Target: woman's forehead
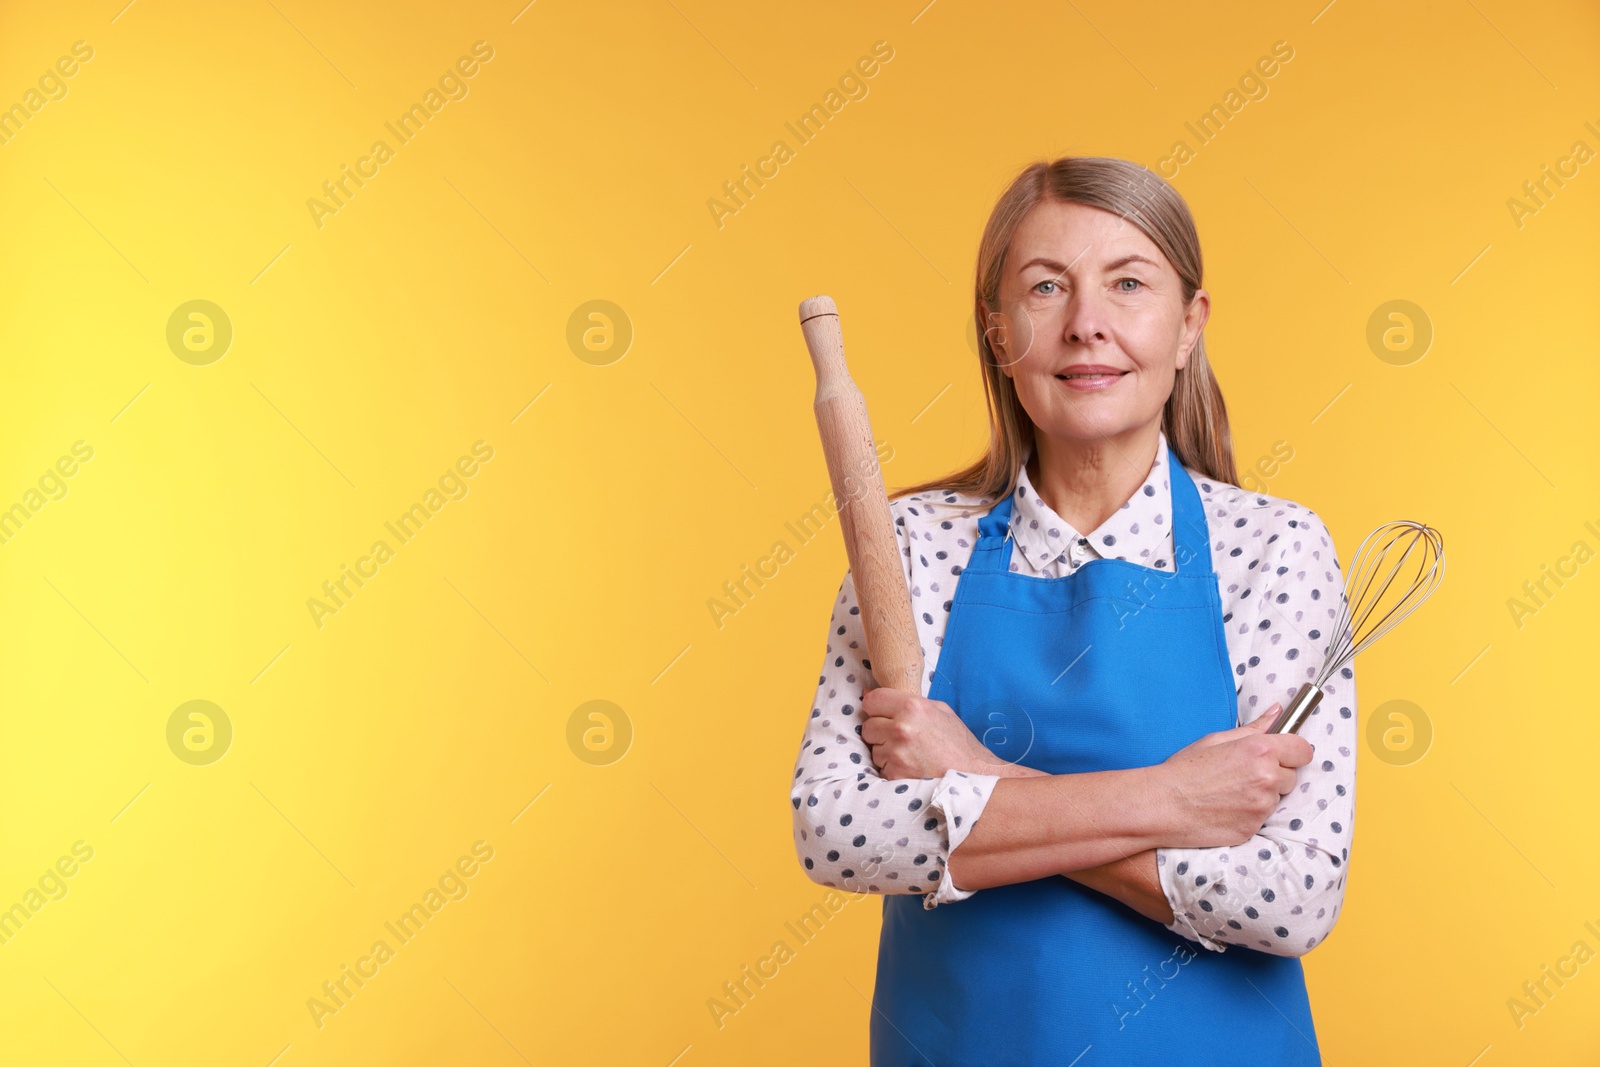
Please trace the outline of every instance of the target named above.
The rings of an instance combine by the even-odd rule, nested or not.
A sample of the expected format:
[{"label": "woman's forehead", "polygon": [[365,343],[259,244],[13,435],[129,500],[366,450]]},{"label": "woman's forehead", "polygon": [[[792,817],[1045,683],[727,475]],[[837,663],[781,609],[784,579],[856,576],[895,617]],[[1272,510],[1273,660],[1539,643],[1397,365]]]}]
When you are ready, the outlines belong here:
[{"label": "woman's forehead", "polygon": [[1034,206],[1022,220],[1013,238],[1012,249],[1040,247],[1060,252],[1070,244],[1076,257],[1087,248],[1110,249],[1108,255],[1115,256],[1139,250],[1155,261],[1163,258],[1153,242],[1139,227],[1123,216],[1087,205],[1050,201]]},{"label": "woman's forehead", "polygon": [[1034,207],[1022,221],[1013,237],[1007,258],[1013,273],[1021,271],[1037,259],[1050,269],[1071,271],[1115,269],[1141,259],[1158,269],[1170,267],[1155,243],[1130,221],[1111,212],[1082,204],[1047,201]]}]

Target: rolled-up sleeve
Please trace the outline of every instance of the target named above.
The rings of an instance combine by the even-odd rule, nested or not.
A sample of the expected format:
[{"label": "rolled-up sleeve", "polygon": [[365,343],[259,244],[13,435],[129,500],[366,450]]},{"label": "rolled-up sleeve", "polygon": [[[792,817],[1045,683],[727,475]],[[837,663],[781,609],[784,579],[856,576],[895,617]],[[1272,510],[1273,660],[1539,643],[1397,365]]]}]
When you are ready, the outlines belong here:
[{"label": "rolled-up sleeve", "polygon": [[[1237,944],[1274,955],[1301,956],[1328,937],[1342,907],[1352,837],[1358,718],[1353,664],[1343,667],[1324,687],[1324,697],[1297,733],[1314,746],[1313,760],[1297,770],[1295,784],[1257,834],[1238,846],[1207,848],[1158,848],[1157,873],[1176,920],[1167,929],[1217,952]],[[1251,722],[1276,701],[1285,705],[1321,668],[1343,597],[1343,581],[1331,538],[1323,522],[1308,509],[1292,508],[1262,549],[1261,580],[1228,605],[1228,624],[1251,634],[1243,662],[1235,664],[1240,724]]]},{"label": "rolled-up sleeve", "polygon": [[867,717],[860,707],[863,694],[874,686],[853,580],[847,571],[835,601],[822,671],[795,765],[790,796],[796,853],[809,879],[820,884],[849,891],[889,894],[922,894],[925,909],[967,898],[975,892],[954,887],[947,865],[949,854],[963,841],[985,807],[998,776],[952,770],[935,779],[885,779],[871,760],[871,748],[859,735]]}]

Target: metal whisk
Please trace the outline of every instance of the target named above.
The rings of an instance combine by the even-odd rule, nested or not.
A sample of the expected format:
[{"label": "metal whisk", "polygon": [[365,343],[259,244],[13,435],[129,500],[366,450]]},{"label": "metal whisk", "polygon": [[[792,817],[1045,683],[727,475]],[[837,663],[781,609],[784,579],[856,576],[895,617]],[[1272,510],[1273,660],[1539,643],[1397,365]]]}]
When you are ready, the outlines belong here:
[{"label": "metal whisk", "polygon": [[1358,654],[1398,624],[1434,592],[1442,580],[1445,560],[1441,533],[1426,525],[1408,521],[1395,521],[1378,526],[1363,541],[1354,554],[1347,576],[1343,600],[1324,664],[1312,681],[1304,683],[1267,732],[1271,733],[1296,732],[1321,700],[1326,683]]}]

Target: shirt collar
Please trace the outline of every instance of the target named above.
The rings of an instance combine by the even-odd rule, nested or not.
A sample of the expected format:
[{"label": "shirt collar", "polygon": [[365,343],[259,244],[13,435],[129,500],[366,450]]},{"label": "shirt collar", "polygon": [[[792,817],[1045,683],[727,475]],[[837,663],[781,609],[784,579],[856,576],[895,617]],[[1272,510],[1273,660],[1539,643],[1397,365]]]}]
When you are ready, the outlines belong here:
[{"label": "shirt collar", "polygon": [[1026,456],[1020,467],[1010,530],[1019,550],[1035,570],[1042,570],[1049,563],[1060,558],[1080,537],[1088,543],[1080,547],[1091,557],[1122,559],[1143,566],[1172,569],[1171,502],[1167,438],[1159,430],[1157,452],[1145,481],[1122,506],[1094,531],[1086,533],[1075,530],[1041,499],[1028,477]]}]

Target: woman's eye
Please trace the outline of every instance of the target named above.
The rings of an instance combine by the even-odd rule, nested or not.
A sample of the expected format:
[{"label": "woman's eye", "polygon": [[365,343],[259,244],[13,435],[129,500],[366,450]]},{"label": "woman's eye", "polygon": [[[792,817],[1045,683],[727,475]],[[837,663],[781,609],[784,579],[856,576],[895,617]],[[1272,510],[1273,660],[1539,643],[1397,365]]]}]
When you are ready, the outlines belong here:
[{"label": "woman's eye", "polygon": [[[1126,277],[1119,280],[1118,284],[1120,285],[1124,282],[1132,282],[1137,286],[1142,286],[1143,282],[1138,279],[1130,277]],[[1120,289],[1119,291],[1130,293],[1136,291],[1133,289]]]},{"label": "woman's eye", "polygon": [[[1033,288],[1035,292],[1040,292],[1040,286],[1057,286],[1058,284],[1055,280],[1047,279],[1036,284]],[[1040,295],[1051,295],[1051,292],[1045,292]]]}]

